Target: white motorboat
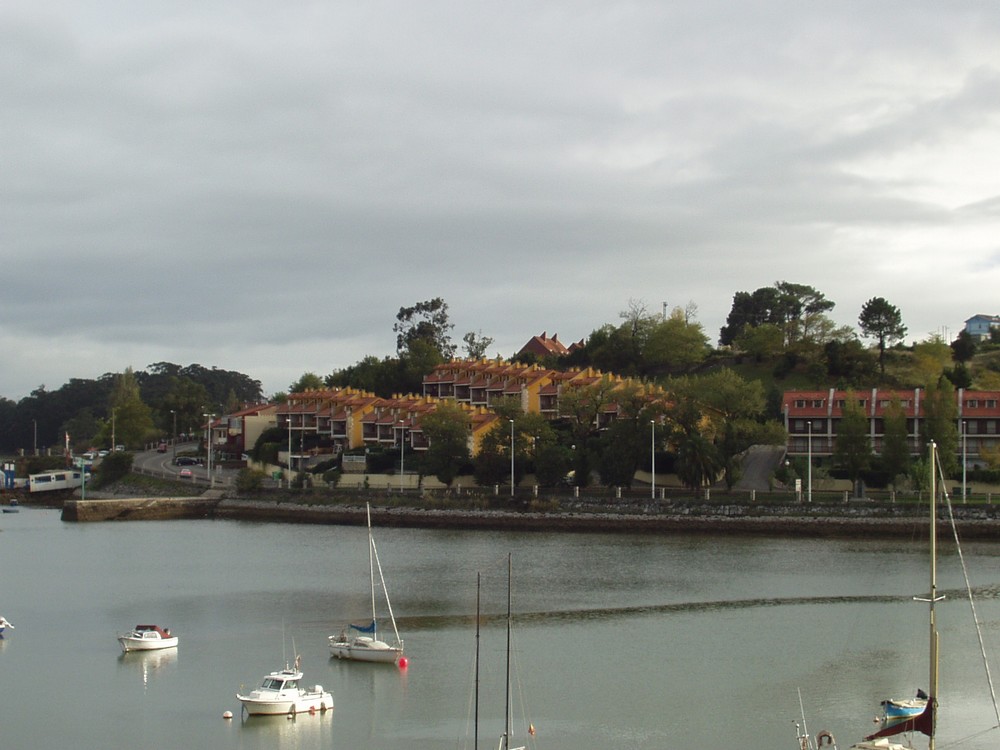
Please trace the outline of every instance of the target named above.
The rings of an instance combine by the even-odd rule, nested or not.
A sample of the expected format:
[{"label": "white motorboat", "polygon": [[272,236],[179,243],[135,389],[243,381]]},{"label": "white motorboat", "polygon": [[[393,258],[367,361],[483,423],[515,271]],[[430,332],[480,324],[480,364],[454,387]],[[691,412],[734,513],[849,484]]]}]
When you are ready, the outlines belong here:
[{"label": "white motorboat", "polygon": [[117,635],[117,639],[122,648],[123,652],[136,651],[147,651],[178,647],[178,637],[171,634],[169,629],[154,625],[138,625],[128,633]]},{"label": "white motorboat", "polygon": [[244,710],[250,715],[288,715],[293,716],[299,713],[332,710],[334,706],[332,694],[319,685],[307,688],[299,687],[303,676],[298,667],[300,659],[296,658],[295,667],[272,672],[264,678],[260,686],[246,695],[237,692],[237,697],[241,702]]},{"label": "white motorboat", "polygon": [[4,633],[5,629],[9,628],[9,629],[13,630],[14,628],[13,624],[8,621],[4,616],[0,616],[0,634]]},{"label": "white motorboat", "polygon": [[[369,662],[394,663],[398,661],[401,667],[406,667],[406,662],[403,653],[403,643],[399,636],[384,580],[371,527],[370,506],[367,510],[368,540],[372,618],[370,624],[360,625],[352,624],[345,628],[337,635],[332,635],[328,637],[331,654],[337,658]],[[376,614],[375,575],[377,569],[378,575],[396,641],[391,644],[378,638],[378,630]],[[348,630],[357,631],[358,635],[350,635]]]}]

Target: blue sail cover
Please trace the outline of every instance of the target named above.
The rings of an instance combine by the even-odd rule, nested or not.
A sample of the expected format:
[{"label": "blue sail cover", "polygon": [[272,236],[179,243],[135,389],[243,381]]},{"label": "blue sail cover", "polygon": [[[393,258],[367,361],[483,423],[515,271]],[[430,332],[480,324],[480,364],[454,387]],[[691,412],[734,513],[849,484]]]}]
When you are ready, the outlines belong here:
[{"label": "blue sail cover", "polygon": [[362,633],[373,634],[376,632],[376,621],[373,619],[369,625],[361,625],[351,624],[350,627],[352,629]]}]

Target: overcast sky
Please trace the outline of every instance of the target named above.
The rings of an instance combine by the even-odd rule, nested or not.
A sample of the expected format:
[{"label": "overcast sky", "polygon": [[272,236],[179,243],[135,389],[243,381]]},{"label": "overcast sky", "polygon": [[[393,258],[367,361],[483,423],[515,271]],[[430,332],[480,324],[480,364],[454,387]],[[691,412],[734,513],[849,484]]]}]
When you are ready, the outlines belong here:
[{"label": "overcast sky", "polygon": [[654,0],[650,2],[369,0],[365,3],[239,0],[6,0],[0,6],[0,394],[17,401],[35,389],[164,361],[236,370],[261,381],[266,395],[286,390],[304,371],[324,375],[371,355],[394,355],[393,325],[398,308],[440,296],[448,302],[456,344],[470,330],[496,339],[490,354],[512,355],[535,333],[579,341],[637,301],[653,311],[694,302],[707,335],[715,344],[735,294],[785,280],[814,286],[836,304],[831,317],[854,328],[863,302],[881,295],[900,308],[912,341],[937,333],[953,338],[973,313],[1000,314],[1000,5],[995,3]]}]

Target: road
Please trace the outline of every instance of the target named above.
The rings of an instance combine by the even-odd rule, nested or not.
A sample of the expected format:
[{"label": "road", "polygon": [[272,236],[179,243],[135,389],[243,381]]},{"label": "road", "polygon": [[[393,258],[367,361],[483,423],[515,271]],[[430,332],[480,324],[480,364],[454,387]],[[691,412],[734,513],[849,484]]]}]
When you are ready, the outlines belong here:
[{"label": "road", "polygon": [[767,491],[771,489],[773,473],[785,456],[785,446],[775,446],[757,445],[750,448],[745,455],[742,464],[741,475],[734,488],[740,490],[748,490]]},{"label": "road", "polygon": [[[200,484],[209,484],[207,467],[201,465],[185,466],[177,466],[173,465],[174,451],[172,447],[165,454],[154,450],[146,451],[139,451],[134,453],[133,466],[141,472],[168,478],[176,478]],[[221,467],[213,466],[214,484],[228,484],[232,482],[236,472],[232,470],[226,470]],[[177,454],[187,453],[196,451],[199,445],[196,441],[187,443],[179,443],[175,446]],[[181,469],[191,469],[192,475],[191,479],[179,477]]]}]

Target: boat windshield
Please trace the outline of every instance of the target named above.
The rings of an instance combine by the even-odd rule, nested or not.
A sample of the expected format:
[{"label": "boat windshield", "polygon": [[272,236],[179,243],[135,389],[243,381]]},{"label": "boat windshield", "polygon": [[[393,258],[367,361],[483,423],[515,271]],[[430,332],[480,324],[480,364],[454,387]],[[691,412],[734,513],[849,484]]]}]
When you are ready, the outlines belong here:
[{"label": "boat windshield", "polygon": [[281,690],[284,684],[284,680],[272,678],[268,677],[263,681],[262,688],[277,691]]}]

